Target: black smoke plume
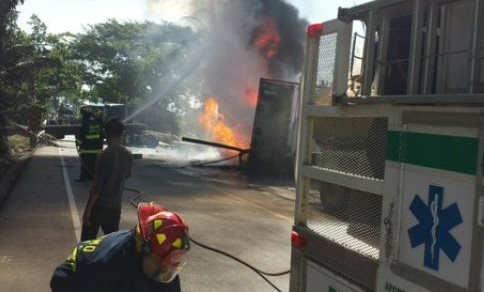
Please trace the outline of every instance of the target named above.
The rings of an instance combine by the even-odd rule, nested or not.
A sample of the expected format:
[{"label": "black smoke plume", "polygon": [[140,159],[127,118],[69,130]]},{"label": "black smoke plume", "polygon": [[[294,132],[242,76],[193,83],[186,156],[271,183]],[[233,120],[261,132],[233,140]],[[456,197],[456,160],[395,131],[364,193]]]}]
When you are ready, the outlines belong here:
[{"label": "black smoke plume", "polygon": [[[293,6],[281,0],[249,0],[247,1],[241,0],[248,7],[257,7],[254,11],[256,19],[264,19],[268,17],[274,21],[277,29],[281,37],[278,53],[274,59],[268,60],[269,72],[276,79],[287,77],[287,75],[296,75],[301,72],[303,64],[305,32],[305,29],[308,24],[306,20],[300,19],[298,10]],[[252,41],[256,38],[261,29],[260,25],[253,32]],[[255,45],[252,43],[249,45]]]}]

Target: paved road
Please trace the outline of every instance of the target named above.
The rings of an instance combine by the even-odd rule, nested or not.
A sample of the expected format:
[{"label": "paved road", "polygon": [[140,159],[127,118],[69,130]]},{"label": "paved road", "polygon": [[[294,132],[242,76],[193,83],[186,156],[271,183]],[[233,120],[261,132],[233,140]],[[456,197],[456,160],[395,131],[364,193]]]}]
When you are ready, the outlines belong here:
[{"label": "paved road", "polygon": [[[141,190],[145,200],[158,202],[179,213],[187,220],[191,230],[191,236],[201,242],[231,253],[264,270],[271,272],[288,270],[290,258],[290,232],[292,223],[294,202],[290,199],[291,193],[277,194],[277,189],[255,188],[238,179],[237,175],[197,169],[167,167],[155,160],[135,161],[133,177],[128,180],[127,186]],[[49,147],[39,148],[9,197],[0,210],[0,291],[49,291],[48,285],[53,269],[69,255],[79,236],[79,221],[87,199],[89,184],[82,184],[72,181],[78,174],[78,160],[72,143],[62,141],[62,148]],[[249,269],[230,259],[194,245],[182,277],[183,290],[196,292],[213,291],[276,291]],[[121,229],[127,229],[136,225],[136,213],[129,201],[135,197],[135,193],[125,192],[122,212]],[[289,275],[270,278],[283,292],[288,290]]]}]

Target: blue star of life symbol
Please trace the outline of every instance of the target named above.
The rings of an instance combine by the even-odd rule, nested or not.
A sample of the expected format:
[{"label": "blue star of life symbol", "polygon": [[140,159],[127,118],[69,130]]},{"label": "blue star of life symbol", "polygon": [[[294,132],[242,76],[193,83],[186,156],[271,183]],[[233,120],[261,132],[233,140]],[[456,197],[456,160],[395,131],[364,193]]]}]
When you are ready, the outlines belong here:
[{"label": "blue star of life symbol", "polygon": [[442,250],[453,263],[456,259],[461,249],[461,245],[449,231],[456,226],[463,222],[458,206],[455,202],[446,208],[442,209],[444,194],[444,188],[439,186],[429,185],[428,204],[423,201],[417,193],[411,203],[410,210],[419,222],[419,223],[408,230],[409,237],[412,249],[423,244],[425,245],[424,257],[424,266],[437,271],[439,270],[439,265],[440,251]]}]

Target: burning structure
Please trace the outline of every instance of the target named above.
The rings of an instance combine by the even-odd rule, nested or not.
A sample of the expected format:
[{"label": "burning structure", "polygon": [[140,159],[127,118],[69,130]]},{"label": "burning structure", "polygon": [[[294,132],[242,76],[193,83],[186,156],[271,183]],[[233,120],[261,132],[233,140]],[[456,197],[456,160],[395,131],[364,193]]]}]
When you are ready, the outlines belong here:
[{"label": "burning structure", "polygon": [[297,129],[299,84],[297,83],[266,79],[260,79],[260,85],[259,96],[257,108],[254,120],[254,124],[248,163],[249,174],[253,177],[265,177],[292,178],[294,173],[294,164],[296,140]]},{"label": "burning structure", "polygon": [[[205,48],[200,65],[194,74],[203,82],[200,98],[203,104],[203,110],[197,121],[202,133],[198,136],[203,139],[244,149],[249,148],[252,142],[254,117],[259,96],[259,82],[261,78],[280,80],[296,81],[302,71],[306,22],[299,18],[297,9],[282,0],[247,0],[175,1],[160,1],[150,0],[150,7],[153,11],[162,10],[172,4],[177,7],[184,6],[187,18],[202,32]],[[273,132],[287,131],[273,124]],[[275,101],[273,110],[280,108]]]},{"label": "burning structure", "polygon": [[[212,1],[212,11],[215,15],[210,20],[210,54],[206,60],[203,73],[205,77],[208,96],[205,101],[205,114],[216,106],[218,114],[217,122],[210,124],[202,124],[207,139],[227,143],[232,139],[233,146],[248,148],[251,143],[253,121],[258,98],[260,78],[281,79],[292,81],[297,79],[303,65],[303,45],[305,22],[299,19],[297,9],[280,0],[272,0],[266,1],[256,0],[244,1],[240,0],[227,2],[221,1]],[[234,138],[224,138],[230,136]]]}]

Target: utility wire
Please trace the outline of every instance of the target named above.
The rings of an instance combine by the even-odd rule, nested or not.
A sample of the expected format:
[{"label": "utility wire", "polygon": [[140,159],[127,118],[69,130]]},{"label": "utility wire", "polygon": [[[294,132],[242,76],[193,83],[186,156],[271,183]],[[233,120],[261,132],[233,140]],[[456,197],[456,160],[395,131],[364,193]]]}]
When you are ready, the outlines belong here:
[{"label": "utility wire", "polygon": [[232,259],[248,267],[258,274],[262,277],[264,278],[263,274],[264,275],[269,276],[281,276],[290,273],[290,270],[288,270],[280,272],[272,273],[263,271],[257,268],[235,256],[234,256],[229,253],[209,246],[201,243],[195,240],[191,237],[190,236],[190,240],[201,247],[223,255]]},{"label": "utility wire", "polygon": [[271,286],[278,292],[283,292],[277,286],[264,276],[264,274],[269,274],[272,276],[278,276],[286,274],[290,272],[290,270],[279,273],[266,273],[261,271],[253,266],[234,256],[228,253],[209,246],[201,243],[195,240],[191,237],[190,236],[190,241],[201,247],[217,253],[221,254],[234,260],[244,265],[252,270],[262,278]]},{"label": "utility wire", "polygon": [[[264,276],[281,276],[290,273],[290,270],[280,272],[272,273],[263,271],[246,262],[235,256],[229,253],[207,245],[199,242],[190,236],[190,241],[201,247],[214,252],[218,253],[234,260],[244,265],[256,273],[278,292],[283,292],[277,286]],[[129,201],[136,208],[142,195],[141,191],[135,189],[129,188],[124,189],[135,192],[139,194],[139,195]]]},{"label": "utility wire", "polygon": [[[283,292],[277,286],[264,276],[281,276],[290,273],[290,270],[279,272],[272,273],[263,271],[248,263],[233,255],[229,253],[207,245],[199,242],[190,236],[190,241],[201,247],[214,252],[218,253],[234,260],[244,265],[256,273],[278,292]],[[142,196],[142,192],[137,189],[129,187],[123,187],[124,190],[133,192],[139,195],[130,200],[130,202],[136,209],[139,203],[138,201]],[[213,163],[230,159],[239,156],[237,155],[234,156],[229,157],[216,161],[212,161],[198,165],[208,164],[209,163]]]}]

